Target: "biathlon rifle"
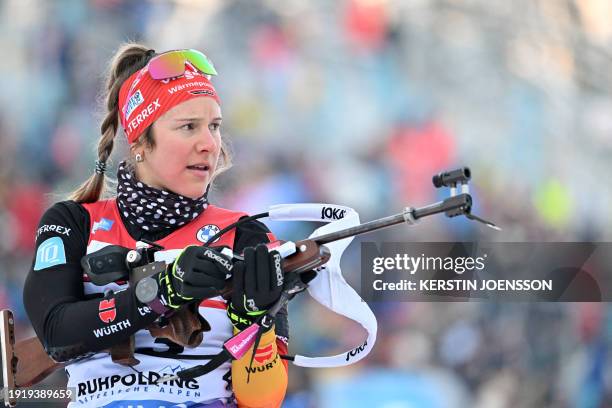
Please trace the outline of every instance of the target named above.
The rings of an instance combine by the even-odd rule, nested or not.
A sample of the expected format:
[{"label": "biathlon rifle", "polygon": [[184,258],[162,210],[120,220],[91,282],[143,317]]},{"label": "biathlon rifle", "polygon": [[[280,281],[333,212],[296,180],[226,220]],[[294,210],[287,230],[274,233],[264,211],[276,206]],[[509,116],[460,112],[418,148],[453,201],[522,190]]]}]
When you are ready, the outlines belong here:
[{"label": "biathlon rifle", "polygon": [[[450,187],[450,196],[442,201],[419,208],[407,207],[400,213],[320,236],[295,242],[283,242],[279,251],[283,256],[282,267],[286,274],[292,273],[296,276],[324,265],[330,259],[330,253],[325,244],[404,223],[413,224],[418,220],[433,215],[443,213],[448,217],[465,216],[469,219],[480,222],[493,229],[500,230],[496,225],[471,213],[472,201],[468,184],[471,178],[470,168],[465,167],[433,176],[433,183],[436,188]],[[16,401],[8,399],[8,390],[35,385],[56,370],[64,367],[67,363],[57,362],[49,357],[37,337],[30,338],[15,342],[14,317],[10,310],[1,310],[0,315],[0,352],[5,402],[6,406],[14,406]],[[101,285],[120,279],[129,278],[130,285],[165,268],[165,263],[152,261],[154,252],[163,248],[152,242],[144,241],[150,245],[132,250],[115,246],[107,247],[84,257],[82,264],[93,282]],[[149,328],[153,336],[168,338],[184,346],[193,347],[202,342],[202,332],[206,330],[207,323],[200,318],[196,309],[185,306],[173,316],[159,318],[161,322]],[[107,350],[115,362],[125,365],[135,365],[139,362],[134,357],[134,341],[132,336],[126,342]],[[279,300],[270,310],[267,316],[272,317],[296,294],[308,286],[299,279],[293,279],[294,286],[285,288]],[[124,268],[98,273],[94,270],[97,262],[118,256],[125,257]],[[206,246],[239,223],[268,216],[267,212],[244,218],[220,231],[208,240]],[[227,298],[231,293],[231,278],[221,294]],[[198,376],[197,366],[190,373],[184,372],[185,378]],[[232,253],[234,260],[243,258]]]}]

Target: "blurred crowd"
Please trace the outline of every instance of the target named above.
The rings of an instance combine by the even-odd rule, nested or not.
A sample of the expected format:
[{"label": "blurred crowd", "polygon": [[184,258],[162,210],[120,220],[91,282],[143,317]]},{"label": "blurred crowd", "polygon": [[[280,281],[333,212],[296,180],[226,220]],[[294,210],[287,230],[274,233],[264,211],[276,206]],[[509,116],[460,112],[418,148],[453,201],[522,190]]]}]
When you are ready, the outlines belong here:
[{"label": "blurred crowd", "polygon": [[[328,202],[352,206],[364,221],[398,212],[405,206],[422,206],[444,198],[448,192],[434,189],[430,178],[437,172],[467,165],[472,169],[474,212],[503,226],[497,233],[469,220],[434,217],[411,228],[398,227],[361,239],[369,241],[609,241],[612,236],[612,185],[606,182],[612,143],[612,4],[607,0],[341,0],[211,0],[139,1],[117,0],[7,0],[0,3],[1,82],[0,105],[0,308],[9,307],[16,313],[18,338],[32,335],[21,301],[22,284],[32,261],[35,230],[42,212],[53,202],[61,199],[92,173],[101,115],[100,94],[108,61],[119,44],[127,40],[140,41],[158,51],[180,48],[199,48],[213,60],[219,74],[213,81],[221,96],[224,119],[223,132],[233,148],[234,167],[216,181],[211,201],[226,207],[255,213],[277,203]],[[285,407],[612,407],[612,308],[606,304],[390,303],[371,304],[379,322],[378,344],[362,363],[342,369],[290,369],[290,387]],[[359,344],[361,329],[302,296],[290,305],[291,351],[322,356]],[[360,282],[359,244],[357,239],[343,259],[343,273],[358,291]],[[267,223],[283,239],[301,239],[313,230],[313,224]],[[119,162],[126,153],[126,142],[119,135],[113,163]]]}]

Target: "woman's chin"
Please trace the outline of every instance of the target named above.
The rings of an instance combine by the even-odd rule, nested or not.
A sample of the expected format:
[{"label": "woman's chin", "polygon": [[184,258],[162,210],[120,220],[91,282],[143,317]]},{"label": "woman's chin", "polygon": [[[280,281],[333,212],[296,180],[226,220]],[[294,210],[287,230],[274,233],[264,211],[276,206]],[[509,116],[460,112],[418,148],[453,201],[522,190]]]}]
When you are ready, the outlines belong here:
[{"label": "woman's chin", "polygon": [[195,199],[196,199],[200,197],[205,193],[207,185],[197,185],[199,186],[195,186],[188,188],[178,188],[175,190],[171,190],[175,193],[188,198]]}]

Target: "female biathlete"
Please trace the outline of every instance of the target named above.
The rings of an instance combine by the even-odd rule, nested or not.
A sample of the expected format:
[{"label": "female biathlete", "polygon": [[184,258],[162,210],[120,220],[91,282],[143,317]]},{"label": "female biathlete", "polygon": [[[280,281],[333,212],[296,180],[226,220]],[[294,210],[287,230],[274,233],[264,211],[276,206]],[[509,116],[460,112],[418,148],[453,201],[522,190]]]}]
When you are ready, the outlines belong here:
[{"label": "female biathlete", "polygon": [[[251,351],[239,360],[225,363],[206,375],[190,380],[158,383],[159,378],[202,363],[188,356],[212,356],[219,353],[224,342],[267,310],[281,296],[283,271],[279,269],[278,254],[263,245],[274,239],[269,230],[259,221],[248,221],[225,234],[209,248],[201,247],[208,237],[247,215],[208,204],[207,193],[212,180],[231,165],[221,134],[221,101],[209,78],[217,72],[205,55],[192,49],[159,53],[137,44],[127,44],[120,48],[111,62],[106,87],[106,115],[102,121],[95,172],[68,200],[56,203],[43,215],[36,236],[36,255],[24,287],[24,304],[35,331],[49,355],[57,361],[67,362],[68,387],[73,387],[77,395],[69,407],[276,407],[281,405],[287,386],[287,366],[278,356],[287,352],[288,331],[286,310],[277,315],[276,324],[264,334],[251,362]],[[82,257],[112,244],[134,249],[139,241],[150,241],[164,248],[159,251],[169,266],[153,276],[157,291],[139,291],[122,280],[102,286],[95,285],[83,274]],[[201,343],[193,349],[181,347],[151,335],[146,328],[163,315],[168,315],[182,306],[193,303],[210,326]],[[129,145],[129,156],[118,165],[116,192],[104,199],[106,167],[117,133],[124,133]],[[113,363],[107,349],[126,341],[131,335],[135,338],[136,358],[141,362],[133,367]],[[219,251],[222,245],[244,254],[244,260],[233,263]],[[218,295],[229,275],[233,275],[234,291],[228,301]]]}]

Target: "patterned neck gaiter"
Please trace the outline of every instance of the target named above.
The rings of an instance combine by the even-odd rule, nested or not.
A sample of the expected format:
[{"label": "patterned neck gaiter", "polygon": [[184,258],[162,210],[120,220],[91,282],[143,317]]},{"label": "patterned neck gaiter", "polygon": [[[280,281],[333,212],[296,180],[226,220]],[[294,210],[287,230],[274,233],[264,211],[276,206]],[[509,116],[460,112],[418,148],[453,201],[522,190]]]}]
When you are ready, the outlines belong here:
[{"label": "patterned neck gaiter", "polygon": [[119,165],[117,175],[118,184],[117,191],[117,203],[120,211],[127,222],[151,233],[173,230],[188,223],[200,215],[208,206],[207,194],[208,190],[200,197],[193,199],[169,191],[153,188],[136,179],[135,174],[128,169],[126,162],[122,161]]}]

